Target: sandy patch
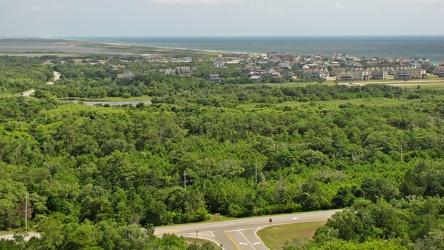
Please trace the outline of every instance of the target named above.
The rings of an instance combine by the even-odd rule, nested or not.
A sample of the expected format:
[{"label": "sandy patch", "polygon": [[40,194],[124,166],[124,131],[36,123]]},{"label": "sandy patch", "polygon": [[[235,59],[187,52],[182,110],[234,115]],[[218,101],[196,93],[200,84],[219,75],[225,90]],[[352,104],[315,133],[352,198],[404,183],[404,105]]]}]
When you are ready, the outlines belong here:
[{"label": "sandy patch", "polygon": [[53,74],[54,74],[54,78],[53,81],[50,81],[46,83],[49,85],[53,85],[56,81],[60,80],[60,78],[61,74],[58,72],[54,71]]},{"label": "sandy patch", "polygon": [[27,97],[30,98],[30,95],[34,93],[36,91],[33,89],[26,91],[22,93],[21,92],[21,96]]}]

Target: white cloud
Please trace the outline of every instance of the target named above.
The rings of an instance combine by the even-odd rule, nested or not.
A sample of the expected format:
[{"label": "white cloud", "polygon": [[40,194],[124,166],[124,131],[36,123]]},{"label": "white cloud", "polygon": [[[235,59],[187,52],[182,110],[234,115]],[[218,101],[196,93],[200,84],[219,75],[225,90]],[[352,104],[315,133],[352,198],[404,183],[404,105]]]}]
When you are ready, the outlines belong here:
[{"label": "white cloud", "polygon": [[401,3],[418,4],[431,4],[440,3],[444,3],[444,0],[387,0],[387,2],[392,3]]},{"label": "white cloud", "polygon": [[341,3],[334,3],[333,7],[338,10],[344,10],[347,8]]},{"label": "white cloud", "polygon": [[275,8],[270,6],[256,5],[258,6],[254,6],[249,9],[250,11],[259,12],[268,12],[277,11],[281,11],[281,9],[279,8]]},{"label": "white cloud", "polygon": [[232,3],[237,3],[242,1],[240,0],[152,0],[150,1],[155,3],[170,4],[175,4],[173,3],[180,4],[191,4],[195,3],[206,4],[213,4]]},{"label": "white cloud", "polygon": [[338,2],[333,2],[333,8],[337,10],[359,10],[360,8],[359,6],[353,5],[346,5],[342,3]]},{"label": "white cloud", "polygon": [[55,9],[60,11],[64,9],[64,6],[62,5],[57,5],[53,7],[55,8]]},{"label": "white cloud", "polygon": [[38,5],[34,5],[31,7],[32,11],[36,11],[37,12],[42,10],[42,8]]}]

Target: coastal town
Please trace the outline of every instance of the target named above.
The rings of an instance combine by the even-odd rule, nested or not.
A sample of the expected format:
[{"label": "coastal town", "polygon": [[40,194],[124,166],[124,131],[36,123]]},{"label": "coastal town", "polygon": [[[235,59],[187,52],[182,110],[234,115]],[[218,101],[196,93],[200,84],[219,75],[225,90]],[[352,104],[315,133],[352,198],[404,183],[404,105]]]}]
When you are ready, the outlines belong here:
[{"label": "coastal town", "polygon": [[[68,61],[75,64],[110,64],[117,73],[115,78],[126,79],[132,79],[135,75],[127,66],[136,63],[149,63],[156,66],[156,70],[166,75],[188,77],[195,76],[201,67],[214,69],[206,74],[206,79],[213,82],[225,82],[227,77],[233,80],[233,78],[243,79],[242,83],[279,83],[289,81],[314,81],[319,82],[328,81],[345,82],[375,80],[401,80],[406,81],[414,79],[426,79],[432,75],[444,78],[444,62],[434,64],[427,58],[422,58],[358,57],[351,56],[344,54],[321,55],[311,56],[294,53],[282,53],[272,52],[265,54],[221,53],[210,57],[199,54],[181,57],[172,57],[156,54],[145,54],[128,56],[124,59],[115,60],[116,58],[101,59],[77,58]],[[53,60],[47,60],[43,63],[53,63]],[[228,69],[232,74],[224,74]]]}]

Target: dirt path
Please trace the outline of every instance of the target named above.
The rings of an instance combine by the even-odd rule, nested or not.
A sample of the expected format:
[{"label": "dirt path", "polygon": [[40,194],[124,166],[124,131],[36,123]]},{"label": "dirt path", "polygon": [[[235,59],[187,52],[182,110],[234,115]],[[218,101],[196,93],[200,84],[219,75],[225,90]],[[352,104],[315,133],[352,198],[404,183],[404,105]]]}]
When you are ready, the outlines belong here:
[{"label": "dirt path", "polygon": [[[60,76],[62,75],[58,72],[54,71],[53,73],[54,75],[54,79],[51,81],[47,82],[47,85],[53,85],[56,81],[60,80]],[[30,95],[34,93],[35,91],[36,90],[32,89],[21,93],[21,96],[24,96],[30,98]]]},{"label": "dirt path", "polygon": [[31,94],[32,94],[36,91],[33,89],[26,91],[21,93],[21,96],[24,96],[29,98]]},{"label": "dirt path", "polygon": [[53,74],[54,74],[54,78],[53,81],[50,81],[46,83],[49,85],[53,85],[56,81],[60,80],[60,78],[61,74],[58,72],[54,71]]}]

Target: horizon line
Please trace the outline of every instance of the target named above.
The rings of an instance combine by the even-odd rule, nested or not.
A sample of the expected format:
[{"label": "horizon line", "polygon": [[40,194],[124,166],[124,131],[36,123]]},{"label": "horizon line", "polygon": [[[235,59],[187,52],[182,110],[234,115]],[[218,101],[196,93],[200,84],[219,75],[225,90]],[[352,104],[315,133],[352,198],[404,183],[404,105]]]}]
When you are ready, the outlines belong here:
[{"label": "horizon line", "polygon": [[54,39],[77,38],[166,38],[164,37],[173,38],[225,38],[249,38],[253,37],[262,38],[273,38],[308,37],[444,37],[444,34],[440,35],[434,34],[424,34],[420,35],[416,34],[406,34],[398,35],[400,34],[380,35],[367,35],[359,34],[357,35],[125,35],[121,36],[117,35],[87,36],[78,36],[74,35],[64,36],[0,36],[0,39]]}]

